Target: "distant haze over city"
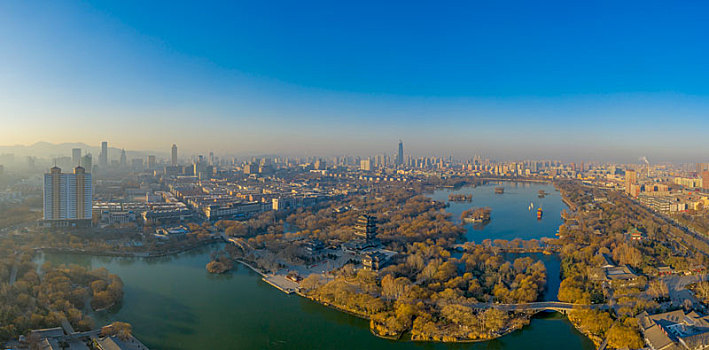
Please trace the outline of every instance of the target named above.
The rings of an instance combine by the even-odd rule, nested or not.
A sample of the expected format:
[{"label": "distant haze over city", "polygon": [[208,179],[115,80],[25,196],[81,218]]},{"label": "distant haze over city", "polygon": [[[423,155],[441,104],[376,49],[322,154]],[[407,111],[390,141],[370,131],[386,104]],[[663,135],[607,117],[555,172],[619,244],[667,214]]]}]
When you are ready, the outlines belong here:
[{"label": "distant haze over city", "polygon": [[[427,148],[423,145],[419,145],[414,150],[410,149],[408,143],[403,143],[406,147],[405,154],[416,157],[423,156],[435,156],[452,157],[460,160],[471,159],[475,156],[497,160],[550,159],[566,161],[589,161],[645,164],[643,158],[648,158],[654,163],[692,163],[706,159],[706,155],[699,152],[696,157],[692,159],[692,154],[683,154],[678,157],[670,153],[659,152],[650,156],[643,155],[639,156],[625,154],[604,148],[579,154],[562,150],[546,153],[539,153],[523,148],[516,150],[509,149],[506,153],[504,148],[497,150],[489,146],[474,148],[464,147],[437,153],[432,151],[435,147]],[[382,148],[371,148],[372,144],[361,147],[354,147],[350,149],[328,148],[314,148],[310,151],[300,152],[296,150],[275,151],[271,152],[235,148],[230,150],[224,145],[218,145],[213,148],[195,149],[185,149],[180,145],[180,157],[189,159],[197,156],[212,153],[221,157],[242,157],[243,159],[255,156],[261,157],[265,156],[318,157],[340,156],[344,155],[367,156],[382,154],[394,155],[396,151],[396,141],[388,144],[382,144]],[[12,154],[16,161],[24,164],[24,157],[29,156],[50,159],[70,156],[72,149],[81,149],[83,154],[91,152],[95,158],[100,154],[100,143],[90,145],[85,143],[77,142],[58,143],[39,142],[29,145],[0,146],[0,155]],[[157,148],[135,149],[125,147],[109,142],[109,159],[118,160],[123,149],[129,158],[140,158],[149,155],[155,155],[159,158],[168,159],[170,155],[170,145],[161,149]],[[574,151],[584,150],[580,147]]]}]

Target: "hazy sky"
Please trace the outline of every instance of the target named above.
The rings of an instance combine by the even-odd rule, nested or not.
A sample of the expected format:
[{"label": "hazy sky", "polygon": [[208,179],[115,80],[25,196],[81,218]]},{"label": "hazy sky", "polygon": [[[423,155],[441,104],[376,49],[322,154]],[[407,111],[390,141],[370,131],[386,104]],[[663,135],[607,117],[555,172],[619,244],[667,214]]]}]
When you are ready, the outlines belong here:
[{"label": "hazy sky", "polygon": [[30,144],[38,141],[98,143],[107,139],[112,146],[166,151],[173,142],[187,152],[370,153],[394,152],[400,137],[408,152],[465,155],[477,153],[503,158],[603,158],[631,160],[643,155],[657,159],[709,159],[709,20],[709,5],[703,1],[527,1],[395,2],[373,1],[196,1],[119,1],[1,1],[0,11],[0,144]]}]

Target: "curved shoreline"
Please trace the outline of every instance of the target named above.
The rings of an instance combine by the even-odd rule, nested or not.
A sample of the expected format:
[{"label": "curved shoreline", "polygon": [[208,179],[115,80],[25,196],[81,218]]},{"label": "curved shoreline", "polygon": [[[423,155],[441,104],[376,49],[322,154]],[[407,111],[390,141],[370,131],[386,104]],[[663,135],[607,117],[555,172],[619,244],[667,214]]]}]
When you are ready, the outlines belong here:
[{"label": "curved shoreline", "polygon": [[[352,316],[372,322],[372,317],[349,310],[340,307],[334,304],[318,300],[305,294],[298,290],[295,290],[294,294],[325,307],[336,311],[345,313]],[[506,330],[502,333],[489,338],[481,339],[464,339],[452,341],[420,340],[411,339],[408,341],[425,343],[429,342],[434,343],[469,343],[489,341],[505,336],[517,330],[522,329],[525,325],[517,327],[512,327]],[[283,291],[281,288],[276,287],[264,280],[267,275],[252,265],[241,259],[235,259],[235,261],[239,262],[261,276],[264,281],[276,288]],[[370,324],[369,331],[376,337],[393,341],[401,341],[401,337],[407,332],[402,333],[398,336],[387,336],[375,333]],[[531,316],[527,315],[527,321],[531,320]]]},{"label": "curved shoreline", "polygon": [[81,255],[87,255],[111,257],[143,258],[157,258],[170,256],[197,249],[213,243],[217,243],[221,240],[218,238],[204,240],[189,246],[163,252],[152,252],[148,251],[142,252],[123,252],[119,251],[91,250],[87,250],[78,248],[56,247],[36,247],[30,248],[36,251],[59,253],[63,253]]},{"label": "curved shoreline", "polygon": [[[198,242],[189,246],[158,253],[146,252],[95,251],[70,248],[40,247],[33,249],[42,251],[85,255],[138,258],[155,258],[175,255],[206,246],[214,243],[218,243],[220,239],[214,238]],[[426,342],[437,343],[471,343],[488,341],[500,338],[522,329],[530,324],[533,314],[525,314],[526,323],[522,324],[517,324],[487,338],[469,339],[440,340],[434,339],[409,339],[408,341],[422,343]],[[395,341],[407,341],[401,339],[406,333],[410,333],[410,330],[401,333],[398,337],[394,336],[388,336],[377,334],[371,326],[372,317],[341,308],[336,305],[314,299],[297,290],[294,293],[328,308],[362,319],[370,321],[370,333],[379,338]],[[267,275],[259,269],[240,259],[234,259],[238,262],[246,266],[261,276],[264,282]],[[503,179],[490,179],[490,181],[504,181],[521,182],[544,183],[551,183],[551,181],[535,180]],[[595,340],[587,335],[572,322],[570,323],[585,336],[595,342]],[[271,285],[277,288],[278,286]]]}]

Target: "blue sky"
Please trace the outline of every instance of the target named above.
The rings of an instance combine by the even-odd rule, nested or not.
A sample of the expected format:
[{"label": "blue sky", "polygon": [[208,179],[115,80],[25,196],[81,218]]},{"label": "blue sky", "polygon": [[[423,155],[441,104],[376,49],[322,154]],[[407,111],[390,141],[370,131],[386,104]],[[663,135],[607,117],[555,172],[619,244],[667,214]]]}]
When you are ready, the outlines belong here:
[{"label": "blue sky", "polygon": [[172,142],[191,152],[368,153],[394,152],[398,138],[403,138],[409,152],[466,156],[477,153],[500,158],[540,158],[636,160],[641,155],[664,160],[692,160],[707,156],[709,121],[709,49],[706,18],[709,8],[704,2],[634,1],[545,1],[430,2],[332,1],[313,2],[271,1],[229,2],[133,1],[69,2],[4,1],[0,3],[0,92],[1,144],[80,141],[94,144],[106,138],[115,146],[137,149],[168,149]]}]

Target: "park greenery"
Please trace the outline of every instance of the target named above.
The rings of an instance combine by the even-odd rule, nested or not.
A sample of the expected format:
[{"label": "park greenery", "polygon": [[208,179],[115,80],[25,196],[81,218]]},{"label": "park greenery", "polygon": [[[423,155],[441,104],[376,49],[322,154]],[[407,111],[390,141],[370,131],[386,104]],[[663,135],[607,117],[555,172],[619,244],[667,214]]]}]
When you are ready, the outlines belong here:
[{"label": "park greenery", "polygon": [[[598,343],[607,338],[609,348],[637,348],[643,345],[635,317],[642,311],[655,312],[668,297],[668,286],[655,277],[661,267],[670,267],[677,271],[690,271],[709,262],[698,250],[709,252],[707,244],[659,218],[621,193],[585,187],[575,180],[555,183],[571,211],[564,211],[558,239],[521,241],[486,240],[478,244],[464,241],[464,227],[452,220],[443,203],[430,199],[424,192],[436,186],[458,184],[455,180],[433,180],[407,184],[375,184],[366,192],[347,196],[339,200],[289,211],[270,211],[242,221],[222,220],[215,223],[189,224],[190,233],[178,239],[161,240],[153,237],[154,227],[144,226],[144,235],[133,234],[142,244],[138,246],[114,243],[126,238],[123,228],[108,229],[99,238],[87,233],[34,230],[28,234],[4,239],[0,246],[0,341],[26,333],[29,329],[56,326],[65,318],[78,330],[90,329],[94,322],[84,314],[85,308],[106,309],[122,299],[122,282],[104,269],[91,271],[78,266],[56,266],[46,264],[39,268],[32,262],[33,248],[58,249],[88,253],[132,254],[136,253],[167,254],[215,240],[216,232],[244,241],[244,246],[227,245],[224,252],[215,254],[206,268],[211,273],[223,273],[231,269],[234,257],[250,263],[267,272],[273,272],[287,265],[312,264],[324,257],[308,254],[299,242],[319,240],[327,246],[336,246],[355,239],[353,228],[361,214],[377,217],[377,236],[383,247],[397,253],[390,265],[376,272],[359,267],[360,261],[352,261],[331,274],[309,276],[300,282],[303,296],[369,320],[372,333],[383,337],[396,338],[409,331],[413,340],[448,341],[469,341],[491,339],[520,328],[529,322],[530,313],[475,308],[480,303],[526,303],[540,300],[547,278],[545,265],[531,257],[513,258],[509,252],[528,251],[558,252],[561,259],[562,280],[558,295],[560,301],[578,304],[605,304],[612,300],[615,306],[612,310],[580,308],[569,312],[568,317],[575,326]],[[602,266],[609,260],[630,268],[640,276],[631,282],[611,282],[604,286]],[[0,210],[0,222],[10,226],[36,217],[29,205],[12,212]],[[701,282],[691,287],[703,302],[709,301],[709,282]],[[463,217],[490,217],[489,209],[464,212]],[[631,240],[628,233],[635,228],[642,233],[643,240]],[[131,330],[119,324],[121,335]]]},{"label": "park greenery", "polygon": [[10,203],[0,203],[0,228],[10,227],[15,225],[38,220],[42,216],[41,207],[42,207],[41,198],[37,197],[31,197],[18,204]]},{"label": "park greenery", "polygon": [[[227,235],[241,238],[258,254],[233,247],[228,248],[232,255],[271,272],[284,267],[281,263],[296,264],[311,263],[311,258],[293,241],[317,239],[333,246],[352,240],[357,218],[364,213],[377,217],[377,237],[384,247],[397,253],[392,263],[378,272],[355,267],[356,261],[337,270],[329,277],[310,275],[300,283],[304,296],[349,313],[369,319],[372,331],[379,336],[397,338],[408,331],[415,340],[452,341],[467,341],[493,338],[527,324],[531,315],[524,313],[509,313],[495,308],[484,310],[474,308],[474,304],[491,302],[508,303],[524,303],[539,300],[546,282],[546,269],[542,262],[529,257],[508,259],[502,250],[490,242],[483,244],[466,243],[464,252],[452,256],[453,245],[462,242],[465,230],[461,224],[455,224],[442,202],[437,202],[422,194],[423,187],[389,186],[375,187],[371,193],[349,197],[327,206],[297,209],[285,216],[279,213],[267,213],[246,221],[219,221],[214,226],[224,230]],[[521,246],[521,242],[500,242],[500,246]],[[344,207],[351,210],[337,210]]]},{"label": "park greenery", "polygon": [[486,222],[490,220],[491,216],[491,208],[487,207],[481,208],[471,208],[463,211],[460,217],[462,221],[482,222]]},{"label": "park greenery", "polygon": [[490,339],[512,329],[516,329],[527,323],[529,314],[512,314],[492,308],[485,311],[478,311],[473,306],[479,303],[493,302],[508,303],[525,303],[537,300],[543,291],[546,280],[546,270],[543,264],[528,257],[509,261],[480,244],[458,258],[452,257],[449,251],[431,242],[416,242],[407,246],[407,253],[398,262],[378,272],[361,269],[357,271],[350,265],[344,266],[331,281],[324,281],[313,274],[301,283],[306,296],[357,315],[371,319],[371,326],[374,334],[396,337],[409,330],[414,340],[455,341]]},{"label": "park greenery", "polygon": [[129,323],[116,321],[106,326],[102,327],[100,335],[103,337],[113,336],[117,337],[121,340],[126,341],[132,338],[132,327]]},{"label": "park greenery", "polygon": [[93,320],[84,313],[89,308],[96,310],[108,308],[120,302],[123,296],[123,284],[118,276],[111,274],[105,269],[90,270],[77,265],[54,265],[47,261],[39,268],[33,261],[34,251],[15,244],[9,240],[3,240],[0,244],[0,341],[5,341],[26,333],[32,329],[55,327],[60,326],[62,320],[66,319],[76,330],[82,331],[91,329],[94,325]]},{"label": "park greenery", "polygon": [[[598,342],[607,337],[610,348],[637,348],[643,345],[635,317],[642,311],[655,312],[660,308],[659,302],[667,300],[668,286],[655,278],[660,267],[667,266],[679,271],[690,271],[698,266],[706,266],[707,261],[704,255],[695,253],[696,249],[704,250],[706,244],[688,235],[681,230],[665,222],[621,193],[584,187],[577,182],[567,181],[556,184],[564,199],[573,211],[563,213],[564,223],[559,230],[560,238],[551,243],[561,247],[560,254],[562,261],[562,280],[558,296],[561,301],[583,304],[607,303],[612,296],[615,305],[614,312],[591,310],[581,310],[570,312],[569,319],[586,334]],[[637,278],[627,281],[612,281],[604,288],[602,265],[606,263],[608,257],[619,266],[625,265],[638,274]],[[642,240],[632,240],[629,233],[633,229],[638,229],[642,234]]]},{"label": "park greenery", "polygon": [[224,273],[232,269],[233,265],[233,260],[229,257],[227,252],[221,251],[219,252],[213,252],[210,261],[206,266],[207,271],[211,273],[220,274]]}]

